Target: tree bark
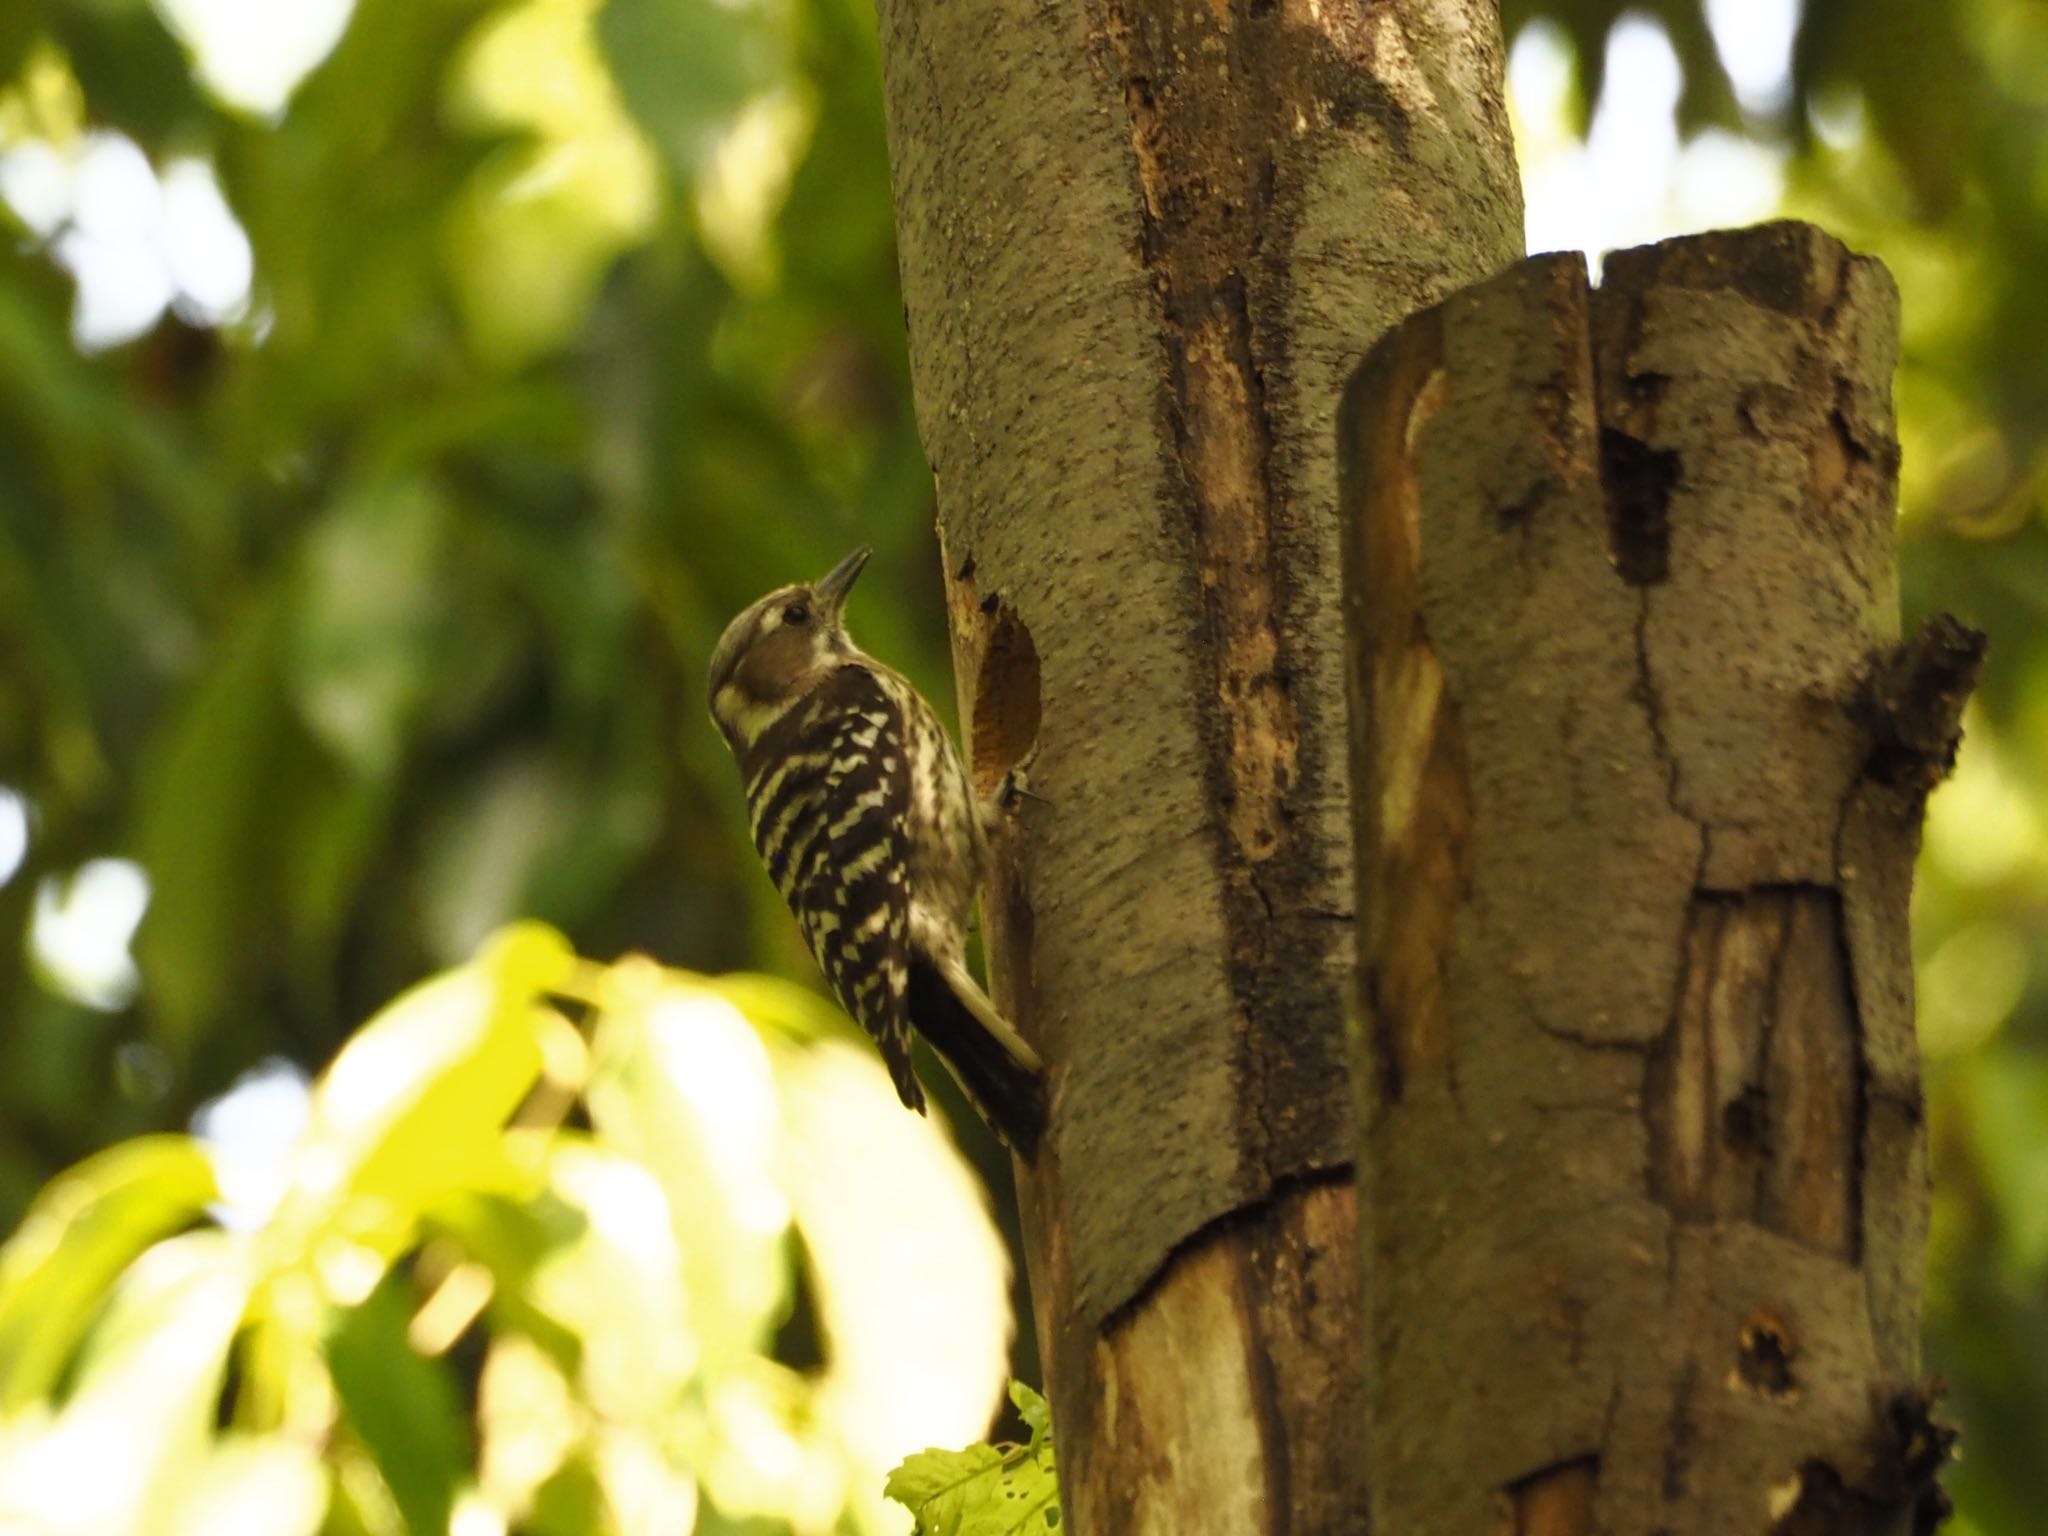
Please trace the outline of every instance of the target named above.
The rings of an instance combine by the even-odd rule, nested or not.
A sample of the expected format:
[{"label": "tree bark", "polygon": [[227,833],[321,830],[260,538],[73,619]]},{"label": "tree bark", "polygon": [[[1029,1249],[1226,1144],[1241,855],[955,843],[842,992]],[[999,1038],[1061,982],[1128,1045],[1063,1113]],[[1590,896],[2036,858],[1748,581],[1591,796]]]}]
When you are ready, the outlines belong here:
[{"label": "tree bark", "polygon": [[1539,257],[1414,318],[1381,343],[1351,386],[1341,424],[1364,1024],[1357,1041],[1373,1527],[1387,1533],[1876,1533],[1930,1528],[1946,1441],[1915,1381],[1927,1192],[1906,914],[1923,796],[1948,763],[1982,640],[1947,620],[1900,648],[1894,561],[1896,293],[1884,269],[1807,226],[1785,224],[1615,254],[1593,294],[1578,257]]},{"label": "tree bark", "polygon": [[1520,254],[1519,191],[1502,97],[1497,7],[1484,0],[884,0],[879,5],[902,273],[921,431],[934,468],[969,756],[982,788],[1025,759],[1033,790],[999,856],[985,912],[995,993],[1051,1061],[1057,1110],[1044,1154],[1022,1179],[1035,1307],[1055,1411],[1068,1527],[1084,1535],[1358,1531],[1362,1508],[1353,1154],[1343,1020],[1353,935],[1333,431],[1341,385],[1371,339],[1403,315]]}]

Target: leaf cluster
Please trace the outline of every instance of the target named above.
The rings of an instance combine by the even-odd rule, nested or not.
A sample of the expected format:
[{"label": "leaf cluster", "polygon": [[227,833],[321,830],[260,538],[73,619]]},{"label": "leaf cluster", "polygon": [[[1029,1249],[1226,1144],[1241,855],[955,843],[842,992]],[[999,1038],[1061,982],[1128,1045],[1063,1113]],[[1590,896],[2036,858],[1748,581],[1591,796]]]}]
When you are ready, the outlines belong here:
[{"label": "leaf cluster", "polygon": [[[997,1342],[1005,1299],[1002,1253],[938,1132],[902,1114],[882,1070],[809,995],[755,981],[721,985],[633,959],[605,969],[579,961],[554,932],[529,924],[498,935],[473,962],[412,989],[362,1027],[311,1089],[302,1134],[259,1164],[231,1141],[152,1136],[99,1152],[50,1184],[0,1255],[0,1524],[48,1532],[188,1536],[228,1529],[380,1536],[476,1527],[552,1536],[697,1531],[856,1533],[887,1528],[869,1422],[886,1393],[931,1396],[928,1295],[913,1326],[883,1300],[936,1278],[957,1325]],[[866,1171],[892,1198],[849,1201],[837,1136],[858,1135]],[[822,1358],[806,1371],[775,1358],[800,1309]],[[1002,1359],[991,1349],[982,1361],[945,1360],[993,1395]],[[977,1422],[972,1406],[924,1414],[926,1431]],[[876,1353],[913,1363],[875,1370]]]},{"label": "leaf cluster", "polygon": [[[106,132],[129,133],[159,173],[189,158],[210,163],[256,254],[246,314],[221,326],[169,314],[132,344],[83,353],[70,334],[76,287],[55,258],[76,228],[32,232],[0,208],[0,788],[24,797],[32,824],[25,862],[0,894],[0,1226],[55,1169],[118,1136],[181,1122],[250,1064],[276,1052],[317,1064],[370,1009],[519,915],[553,922],[594,954],[641,948],[707,970],[748,963],[807,973],[798,940],[751,860],[730,767],[705,715],[702,672],[723,621],[770,585],[823,570],[857,541],[879,550],[856,617],[863,637],[946,698],[927,474],[912,422],[891,236],[878,66],[871,17],[850,0],[357,0],[343,33],[274,116],[225,98],[165,19],[203,9],[123,0],[19,0],[0,9],[0,154],[49,145],[68,163]],[[150,880],[132,1005],[83,1002],[45,960],[36,924],[88,860],[134,859]]]},{"label": "leaf cluster", "polygon": [[1048,1405],[1040,1394],[1019,1381],[1011,1384],[1011,1400],[1030,1432],[1029,1442],[1019,1445],[976,1444],[959,1451],[929,1449],[907,1458],[889,1475],[886,1495],[914,1513],[916,1536],[1025,1536],[1060,1529],[1061,1519]]}]

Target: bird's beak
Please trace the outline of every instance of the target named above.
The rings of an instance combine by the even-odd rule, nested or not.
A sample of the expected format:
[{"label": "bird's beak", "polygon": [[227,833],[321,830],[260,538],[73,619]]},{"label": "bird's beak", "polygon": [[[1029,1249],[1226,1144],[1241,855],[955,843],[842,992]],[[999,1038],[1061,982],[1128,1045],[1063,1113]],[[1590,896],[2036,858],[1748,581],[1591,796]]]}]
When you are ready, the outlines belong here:
[{"label": "bird's beak", "polygon": [[815,595],[835,617],[849,591],[861,572],[871,553],[870,547],[864,545],[851,552],[814,586]]}]

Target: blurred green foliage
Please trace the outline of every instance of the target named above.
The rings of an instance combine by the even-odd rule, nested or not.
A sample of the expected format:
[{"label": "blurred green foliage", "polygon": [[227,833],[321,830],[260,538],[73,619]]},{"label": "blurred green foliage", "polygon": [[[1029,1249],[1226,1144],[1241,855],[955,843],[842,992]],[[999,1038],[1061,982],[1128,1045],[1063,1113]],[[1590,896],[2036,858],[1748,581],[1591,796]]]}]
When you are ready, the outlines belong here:
[{"label": "blurred green foliage", "polygon": [[[26,974],[22,944],[0,946],[8,1060],[40,1065],[0,1073],[0,1209],[15,1210],[52,1168],[120,1133],[173,1123],[268,1053],[319,1063],[353,1020],[517,913],[557,923],[594,954],[641,948],[708,969],[756,959],[805,974],[797,937],[748,863],[731,771],[703,713],[701,669],[723,620],[767,585],[827,566],[857,540],[879,546],[862,630],[944,698],[943,631],[930,570],[929,485],[911,421],[893,265],[874,38],[857,0],[739,9],[692,0],[361,0],[338,45],[275,123],[239,115],[201,93],[147,5],[39,0],[0,58],[0,78],[20,76],[0,136],[68,138],[97,123],[132,129],[160,165],[174,154],[210,158],[258,256],[249,316],[217,329],[168,318],[137,343],[87,357],[66,332],[71,285],[33,241],[0,252],[0,778],[34,807],[27,863],[0,894],[7,931],[26,932],[39,882],[107,853],[138,859],[151,880],[135,1009],[99,1015]],[[117,24],[140,42],[89,68],[70,41]],[[145,1066],[124,1095],[110,1065],[120,1045]],[[763,177],[785,195],[745,201]]]},{"label": "blurred green foliage", "polygon": [[[881,1493],[890,1462],[925,1435],[971,1433],[1001,1377],[1006,1258],[977,1191],[939,1131],[902,1113],[883,1070],[826,1003],[786,984],[706,981],[637,960],[606,969],[577,961],[554,931],[528,924],[494,938],[475,962],[411,989],[354,1035],[310,1093],[303,1131],[281,1162],[257,1148],[166,1134],[124,1142],[68,1170],[41,1194],[0,1256],[0,1526],[66,1536],[527,1531],[536,1536],[709,1532],[854,1533],[897,1529]],[[800,1257],[822,1360],[801,1373],[773,1358],[798,1301]],[[932,1354],[933,1315],[979,1335],[982,1351]],[[865,1199],[840,1172],[845,1137],[861,1146]]]},{"label": "blurred green foliage", "polygon": [[[0,1226],[11,1226],[53,1174],[130,1136],[175,1131],[251,1066],[278,1055],[318,1069],[357,1021],[519,915],[549,921],[591,955],[643,950],[702,971],[747,964],[810,979],[796,935],[751,861],[728,767],[702,713],[701,667],[724,618],[763,589],[874,542],[859,631],[937,698],[949,699],[927,476],[910,411],[869,0],[390,0],[212,8],[183,0],[13,0],[0,6],[0,154],[121,129],[165,176],[187,158],[210,164],[253,249],[254,288],[237,316],[172,313],[125,344],[88,351],[71,334],[78,289],[60,262],[70,227],[36,227],[10,192],[0,215],[0,771],[30,817],[24,859],[0,891]],[[1600,94],[1604,39],[1625,10],[1659,18],[1685,66],[1681,127],[1726,129],[1788,155],[1786,206],[1887,259],[1903,287],[1904,593],[1908,619],[1945,606],[1991,631],[1994,656],[1958,777],[1933,800],[1917,923],[1938,1195],[1928,1341],[1969,1432],[1956,1481],[1965,1532],[2021,1536],[2048,1494],[2048,730],[2048,283],[2048,7],[2035,0],[1807,0],[1784,106],[1746,112],[1717,58],[1702,0],[1506,0],[1509,36],[1541,17],[1574,46],[1580,120]],[[170,1228],[211,1196],[188,1142],[148,1140],[105,1152],[42,1197],[68,1206],[73,1261],[0,1324],[12,1408],[124,1368],[125,1319],[176,1311],[240,1339],[232,1235]],[[450,1409],[446,1390],[363,1369],[413,1317],[427,1245],[394,1270],[389,1233],[368,1244],[383,1277],[329,1320],[318,1371],[392,1438],[356,1446],[402,1511],[448,1495],[402,1462],[473,1459],[483,1411]],[[67,974],[54,917],[105,857],[135,860],[150,882],[132,983]],[[304,1456],[205,1428],[211,1498],[263,1483],[286,1509],[311,1486]],[[248,94],[223,40],[326,8],[339,39],[295,42],[306,74]],[[275,1362],[223,1343],[228,1399],[276,1426],[297,1409],[248,1394],[297,1370],[283,1334]],[[548,1486],[546,1522],[572,1523],[608,1486],[589,1457]],[[463,1233],[487,1270],[540,1240],[518,1224]],[[587,1170],[674,1152],[632,1142],[623,1108]],[[528,1398],[563,1343],[536,1303]],[[707,1295],[753,1284],[738,1256],[730,1275],[694,1274]],[[960,1113],[984,1169],[1003,1165]]]}]

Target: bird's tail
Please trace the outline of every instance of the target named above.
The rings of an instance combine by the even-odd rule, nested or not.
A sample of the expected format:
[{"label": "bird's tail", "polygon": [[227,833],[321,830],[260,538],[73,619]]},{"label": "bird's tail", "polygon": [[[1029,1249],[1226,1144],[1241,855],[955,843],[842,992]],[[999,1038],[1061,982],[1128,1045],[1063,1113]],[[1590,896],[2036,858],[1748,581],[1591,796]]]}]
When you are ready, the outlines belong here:
[{"label": "bird's tail", "polygon": [[1046,1122],[1045,1074],[1037,1055],[1000,1014],[959,960],[934,962],[918,956],[910,966],[908,1003],[912,1024],[942,1057],[972,1104],[999,1137],[1018,1155],[1031,1160]]}]

